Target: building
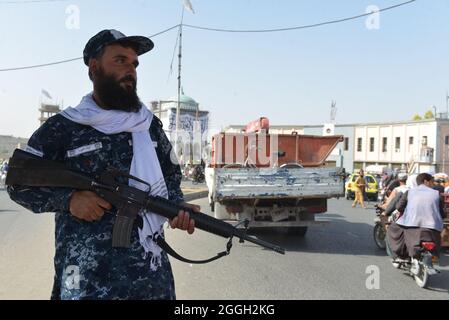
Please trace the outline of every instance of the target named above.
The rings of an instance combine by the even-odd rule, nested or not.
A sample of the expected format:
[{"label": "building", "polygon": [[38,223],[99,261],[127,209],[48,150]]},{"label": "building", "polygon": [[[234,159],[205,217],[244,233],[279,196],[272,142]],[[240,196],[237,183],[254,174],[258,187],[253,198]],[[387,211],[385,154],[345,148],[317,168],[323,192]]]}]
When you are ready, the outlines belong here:
[{"label": "building", "polygon": [[[185,161],[190,160],[196,162],[205,157],[204,154],[207,149],[209,144],[208,139],[209,112],[205,110],[200,110],[199,103],[192,98],[186,95],[182,92],[180,96],[180,132],[178,138],[179,141],[177,149],[178,158],[182,159],[188,157]],[[174,97],[167,100],[153,101],[151,103],[152,112],[162,121],[164,129],[172,144],[175,145],[176,125],[176,118],[178,102],[178,98]]]},{"label": "building", "polygon": [[365,168],[370,165],[374,164],[387,166],[391,168],[405,169],[411,172],[449,172],[449,120],[439,119],[430,119],[427,120],[385,123],[360,124],[354,126],[355,131],[354,136],[354,168]]},{"label": "building", "polygon": [[11,157],[13,153],[16,148],[22,148],[26,146],[28,142],[28,139],[15,137],[12,136],[0,135],[0,160],[7,160]]},{"label": "building", "polygon": [[[411,173],[428,172],[449,172],[449,120],[437,118],[426,120],[383,123],[349,124],[301,125],[282,125],[270,126],[270,134],[288,134],[294,131],[299,134],[312,135],[344,135],[344,141],[339,143],[327,160],[327,165],[344,167],[348,173],[362,168],[366,169],[373,165],[378,168],[406,170]],[[226,127],[225,132],[239,132],[246,127],[239,125]]]},{"label": "building", "polygon": [[56,105],[44,103],[41,102],[41,106],[40,106],[39,110],[41,113],[41,115],[39,119],[41,125],[52,116],[60,112],[61,110],[59,105]]}]

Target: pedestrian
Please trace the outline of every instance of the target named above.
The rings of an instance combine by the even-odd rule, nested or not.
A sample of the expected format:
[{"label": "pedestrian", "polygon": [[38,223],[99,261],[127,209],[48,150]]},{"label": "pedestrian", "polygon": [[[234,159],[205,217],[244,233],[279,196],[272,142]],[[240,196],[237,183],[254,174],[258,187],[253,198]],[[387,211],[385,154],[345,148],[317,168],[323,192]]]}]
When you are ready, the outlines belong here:
[{"label": "pedestrian", "polygon": [[[47,120],[30,138],[25,150],[45,159],[62,162],[70,169],[94,175],[101,173],[109,166],[142,179],[152,185],[152,195],[157,195],[199,211],[199,207],[183,203],[183,195],[180,188],[181,174],[179,165],[171,161],[172,147],[163,130],[161,121],[141,102],[136,92],[138,56],[151,50],[155,44],[148,38],[140,36],[128,37],[116,30],[103,30],[90,39],[86,45],[83,54],[89,77],[93,84],[93,92],[86,95],[78,106],[69,108]],[[116,209],[93,192],[63,188],[42,188],[9,186],[8,192],[12,200],[36,213],[55,212],[55,274],[51,299],[175,299],[174,279],[167,255],[153,240],[156,236],[164,236],[164,225],[166,218],[146,211],[142,228],[136,225],[132,229],[131,248],[112,248],[112,235]],[[181,211],[170,223],[173,228],[186,229],[190,235],[194,230],[194,222],[185,211]],[[131,181],[130,185],[142,188]]]},{"label": "pedestrian", "polygon": [[360,170],[357,178],[355,182],[356,189],[355,194],[355,199],[352,205],[352,207],[356,207],[357,203],[361,203],[362,208],[366,209],[366,207],[364,203],[364,195],[366,183],[364,178],[364,174],[363,170]]}]

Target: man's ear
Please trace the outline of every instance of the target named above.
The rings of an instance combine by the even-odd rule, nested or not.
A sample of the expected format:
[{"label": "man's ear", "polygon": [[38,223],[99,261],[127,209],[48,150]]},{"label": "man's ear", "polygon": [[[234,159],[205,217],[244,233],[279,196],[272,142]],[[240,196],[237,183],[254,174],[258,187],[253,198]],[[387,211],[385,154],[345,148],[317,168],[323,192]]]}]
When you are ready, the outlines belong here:
[{"label": "man's ear", "polygon": [[96,72],[98,68],[98,60],[94,58],[91,58],[89,61],[89,76],[93,81],[93,77]]}]

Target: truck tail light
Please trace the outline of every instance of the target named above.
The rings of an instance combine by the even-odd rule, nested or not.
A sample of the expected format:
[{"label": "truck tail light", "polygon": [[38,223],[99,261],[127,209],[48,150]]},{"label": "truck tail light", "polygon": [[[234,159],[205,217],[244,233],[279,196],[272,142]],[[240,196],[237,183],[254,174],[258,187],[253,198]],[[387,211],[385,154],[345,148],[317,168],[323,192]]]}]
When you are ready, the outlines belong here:
[{"label": "truck tail light", "polygon": [[436,248],[436,244],[433,242],[422,242],[422,247],[428,251],[430,252],[432,251]]}]

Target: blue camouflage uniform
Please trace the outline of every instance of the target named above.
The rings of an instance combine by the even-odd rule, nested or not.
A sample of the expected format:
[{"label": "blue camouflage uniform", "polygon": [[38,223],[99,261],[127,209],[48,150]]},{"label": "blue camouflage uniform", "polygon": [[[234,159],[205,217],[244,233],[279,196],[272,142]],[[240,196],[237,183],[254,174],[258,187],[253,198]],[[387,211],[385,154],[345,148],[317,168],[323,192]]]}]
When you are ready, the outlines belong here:
[{"label": "blue camouflage uniform", "polygon": [[[162,252],[162,265],[155,271],[150,270],[151,251],[146,257],[144,250],[139,241],[137,226],[132,229],[131,248],[112,248],[112,231],[115,218],[115,209],[106,212],[100,221],[92,222],[81,221],[70,214],[68,206],[70,196],[75,190],[63,188],[44,188],[11,186],[7,188],[11,199],[26,208],[36,213],[55,212],[55,243],[56,249],[54,261],[55,275],[51,299],[175,299],[174,281],[170,263],[166,253]],[[68,168],[90,174],[100,173],[111,166],[129,174],[133,154],[132,147],[132,134],[127,132],[109,135],[103,134],[92,127],[76,123],[58,114],[50,118],[33,134],[28,143],[27,150],[49,160],[63,162]],[[161,167],[166,183],[169,195],[169,199],[178,203],[183,201],[183,195],[180,188],[181,174],[179,165],[173,164],[170,157],[172,147],[162,128],[162,124],[158,118],[154,117],[149,130]]]}]

